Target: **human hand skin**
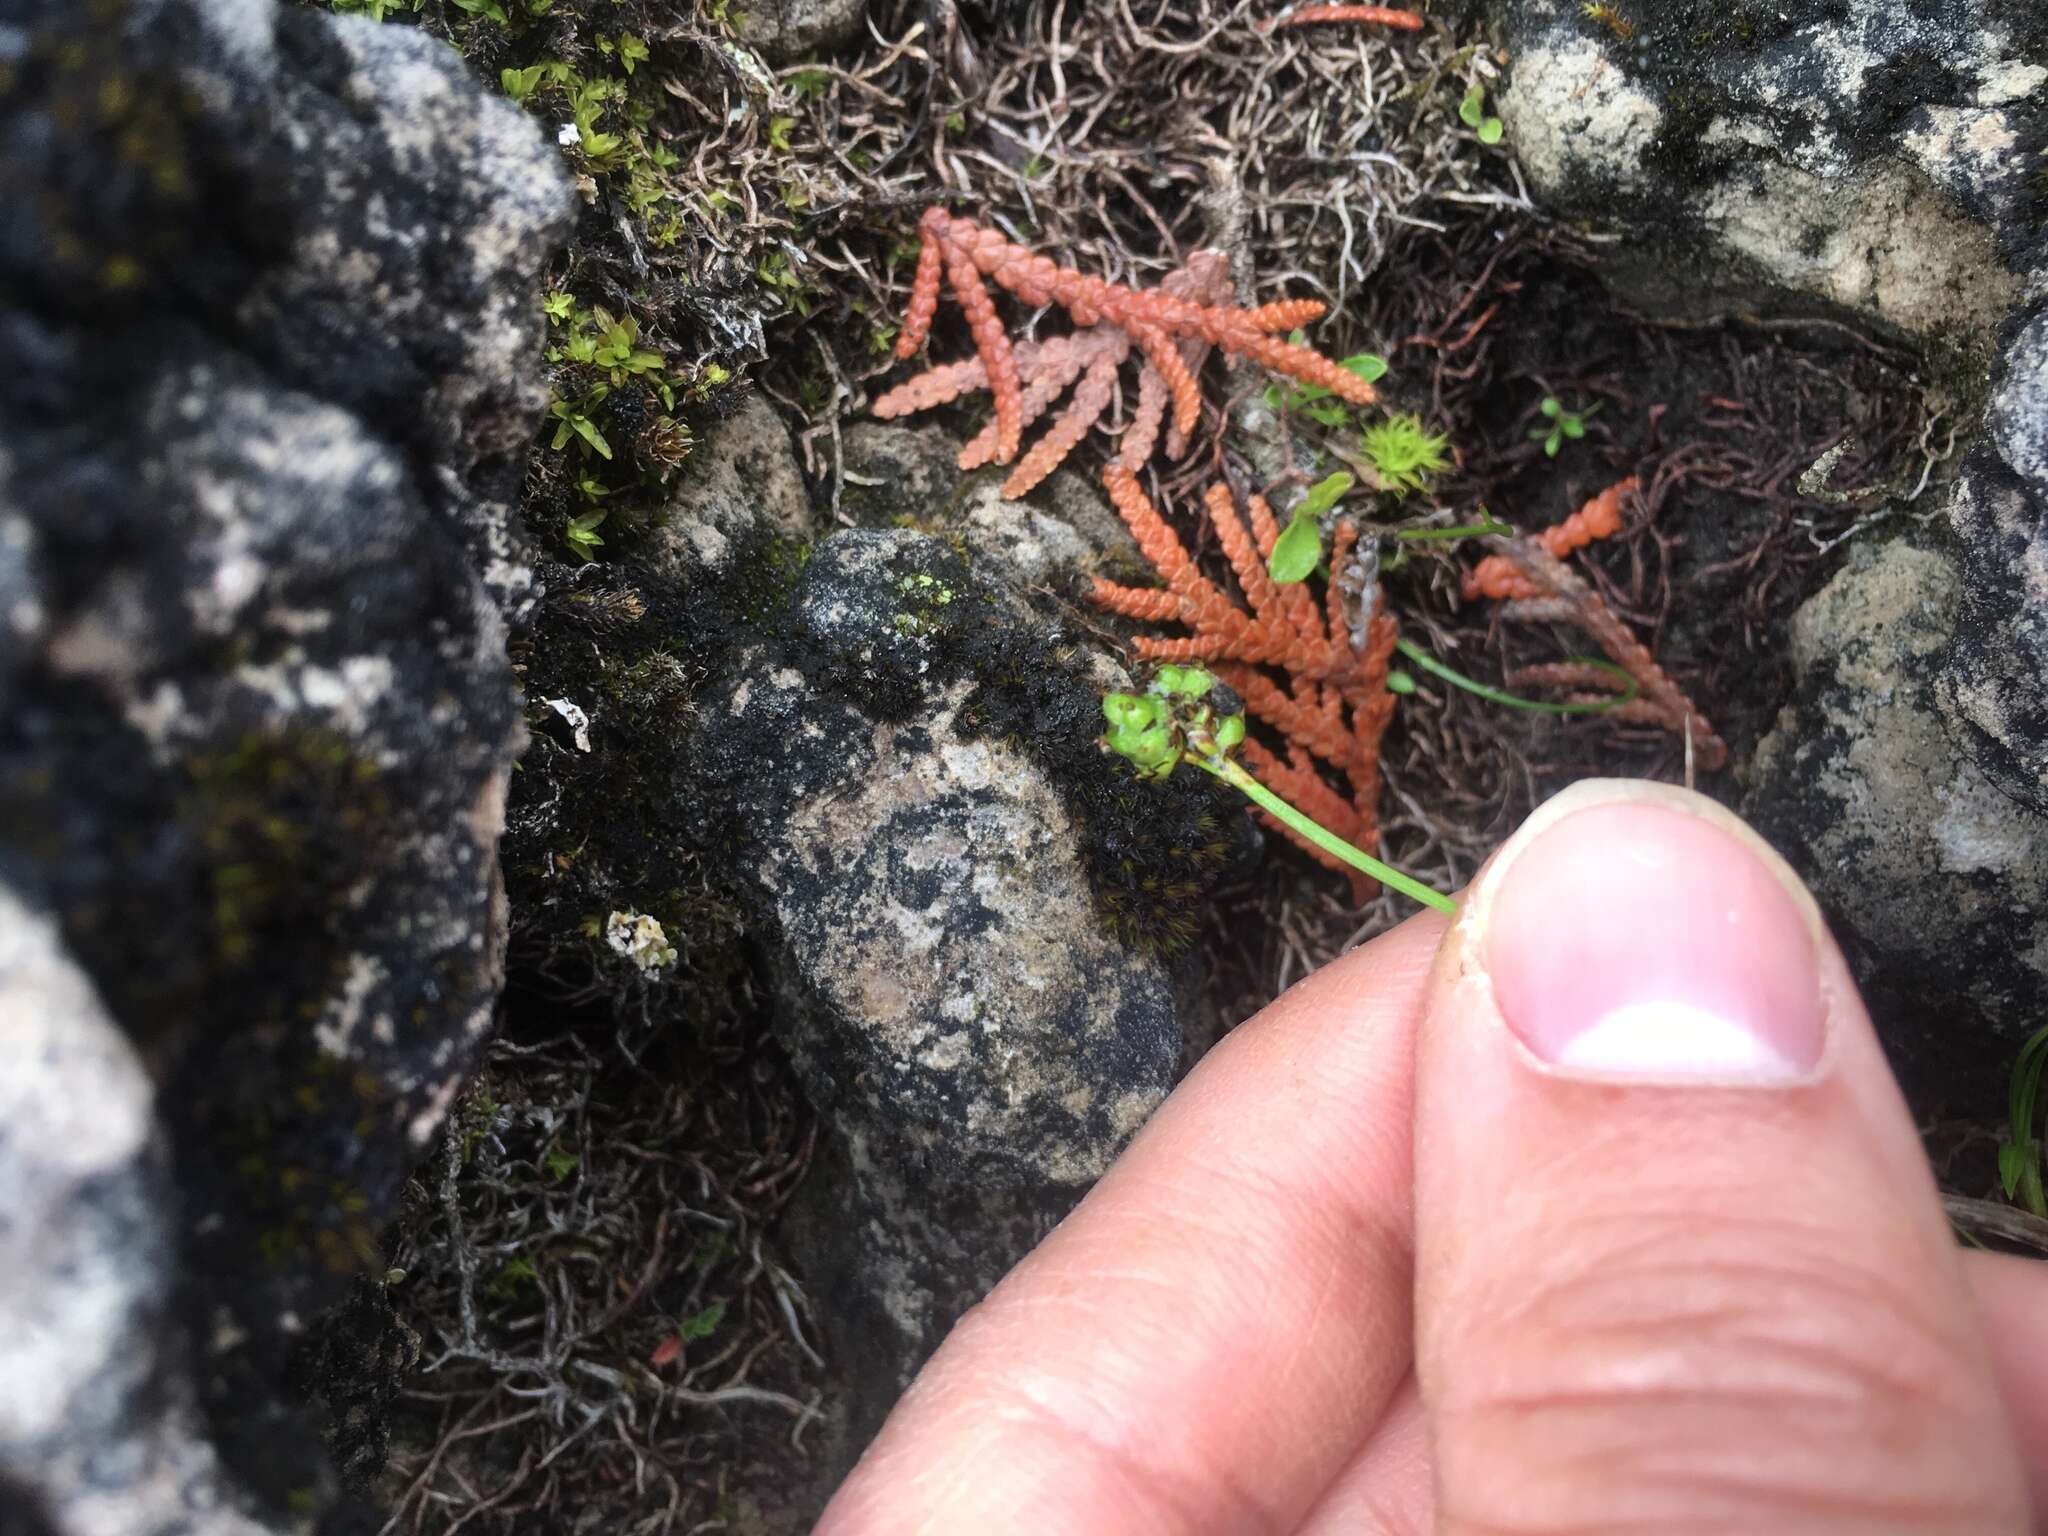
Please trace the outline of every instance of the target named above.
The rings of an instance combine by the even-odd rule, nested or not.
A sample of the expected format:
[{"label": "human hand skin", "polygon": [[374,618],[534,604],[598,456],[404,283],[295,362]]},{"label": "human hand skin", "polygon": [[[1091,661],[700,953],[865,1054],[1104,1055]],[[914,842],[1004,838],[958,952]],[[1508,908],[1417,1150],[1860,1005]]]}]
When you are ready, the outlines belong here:
[{"label": "human hand skin", "polygon": [[956,1326],[824,1514],[816,1536],[1336,1536],[1340,1533],[2019,1533],[2048,1497],[2048,1267],[1957,1251],[1909,1117],[1844,965],[1798,880],[1744,825],[1703,798],[1657,786],[1595,780],[1550,801],[1481,871],[1453,923],[1425,913],[1300,983],[1210,1052],[1070,1217]]}]

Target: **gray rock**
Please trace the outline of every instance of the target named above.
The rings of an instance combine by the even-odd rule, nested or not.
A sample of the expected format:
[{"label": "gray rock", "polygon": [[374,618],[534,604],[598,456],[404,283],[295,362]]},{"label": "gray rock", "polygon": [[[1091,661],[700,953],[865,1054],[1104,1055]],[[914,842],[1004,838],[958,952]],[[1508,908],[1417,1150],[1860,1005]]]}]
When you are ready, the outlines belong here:
[{"label": "gray rock", "polygon": [[[774,938],[778,1034],[833,1134],[800,1231],[807,1281],[824,1294],[836,1361],[846,1374],[855,1450],[954,1318],[1014,1263],[1100,1173],[1168,1090],[1182,1050],[1168,981],[1158,960],[1130,954],[1103,931],[1071,807],[1033,754],[969,723],[977,678],[960,653],[1018,626],[1006,601],[984,589],[940,541],[907,531],[844,531],[818,545],[797,591],[787,643],[752,649],[707,696],[695,799],[734,833],[730,860]],[[1097,714],[1094,687],[1076,678],[1076,717]]]},{"label": "gray rock", "polygon": [[1963,580],[1955,637],[1940,663],[1936,694],[1945,717],[1976,763],[2007,793],[2039,814],[2048,815],[2048,308],[2022,327],[2006,352],[1988,414],[1988,439],[1969,455],[1948,503],[1947,521],[1958,542]]},{"label": "gray rock", "polygon": [[236,1509],[174,1350],[163,1346],[173,1322],[173,1185],[154,1121],[154,1090],[131,1042],[108,1014],[87,977],[72,963],[54,926],[0,886],[0,1169],[5,1169],[7,1213],[0,1225],[0,1348],[0,1485],[33,1492],[38,1508],[4,1514],[36,1516],[46,1530],[157,1536],[198,1529],[229,1536],[268,1530]]},{"label": "gray rock", "polygon": [[729,579],[744,560],[758,557],[773,540],[795,545],[811,537],[814,513],[791,446],[788,429],[770,405],[758,395],[748,395],[732,416],[707,430],[690,454],[687,473],[677,477],[662,525],[651,534],[646,561],[653,575],[688,587]]},{"label": "gray rock", "polygon": [[1499,110],[1537,199],[1553,210],[1625,232],[1608,272],[1642,302],[1668,314],[1764,303],[1782,312],[1789,298],[1858,312],[1982,368],[1999,323],[2044,268],[2044,236],[2033,208],[2043,145],[2032,103],[2048,79],[2034,46],[1982,0],[1922,8],[1799,0],[1757,11],[1703,8],[1683,0],[1649,0],[1622,7],[1636,36],[1619,40],[1564,0],[1504,0],[1500,13],[1514,67]]},{"label": "gray rock", "polygon": [[907,427],[862,421],[844,432],[843,455],[849,479],[846,508],[859,521],[876,525],[904,517],[958,543],[977,575],[998,580],[1018,594],[1067,585],[1073,578],[1098,568],[1107,556],[1136,559],[1136,545],[1101,493],[1069,468],[1057,471],[1026,501],[1002,496],[1002,468],[963,474],[956,466],[960,443],[941,427]]},{"label": "gray rock", "polygon": [[[60,1533],[170,1529],[169,1476],[192,1513],[232,1501],[268,1525],[319,1513],[336,1489],[311,1425],[283,1389],[292,1351],[375,1251],[375,1233],[483,1043],[501,976],[505,923],[495,844],[523,726],[504,637],[531,584],[508,520],[541,402],[535,276],[567,231],[572,202],[555,154],[523,116],[475,84],[451,50],[422,34],[254,0],[133,0],[107,8],[20,0],[0,31],[14,86],[0,97],[0,195],[23,215],[0,234],[0,333],[13,360],[0,385],[0,884],[56,942],[157,1087],[153,1133],[168,1162],[115,1173],[166,1229],[92,1227],[96,1265],[151,1325],[118,1333],[167,1416],[80,1406],[52,1432],[94,1436],[78,1446],[40,1438],[22,1476]],[[37,1150],[20,1137],[0,1144],[0,1184],[13,1202]],[[59,1401],[68,1389],[46,1361],[21,1387]],[[180,1403],[196,1403],[212,1445],[188,1437]]]},{"label": "gray rock", "polygon": [[2034,1026],[2048,970],[2048,641],[2048,228],[2039,217],[2048,153],[2043,34],[2024,11],[1987,0],[1902,8],[1870,0],[1802,0],[1758,9],[1655,0],[1620,6],[1635,35],[1623,39],[1564,0],[1502,0],[1498,12],[1514,63],[1499,111],[1538,201],[1621,237],[1603,258],[1603,276],[1639,308],[1679,318],[1746,309],[1769,315],[1827,315],[1903,335],[1925,356],[1935,399],[1966,420],[1984,402],[1984,428],[1912,511],[1950,534],[1937,551],[1898,544],[1863,554],[1803,611],[1796,632],[1797,694],[1757,753],[1751,809],[1812,880],[1849,941],[1889,1044],[1921,1103],[1993,1099],[2018,1032]]},{"label": "gray rock", "polygon": [[1859,549],[1847,567],[1801,609],[1792,631],[1799,690],[1757,752],[1748,813],[1812,885],[1845,941],[1901,1072],[1920,1104],[1980,1104],[1993,1096],[2016,1043],[2039,1024],[2039,999],[2048,992],[2048,818],[2006,795],[1949,736],[1934,681],[1963,613],[1965,576],[1940,553],[1896,542]]},{"label": "gray rock", "polygon": [[746,8],[739,35],[771,63],[784,64],[852,40],[864,23],[866,0],[760,0]]}]

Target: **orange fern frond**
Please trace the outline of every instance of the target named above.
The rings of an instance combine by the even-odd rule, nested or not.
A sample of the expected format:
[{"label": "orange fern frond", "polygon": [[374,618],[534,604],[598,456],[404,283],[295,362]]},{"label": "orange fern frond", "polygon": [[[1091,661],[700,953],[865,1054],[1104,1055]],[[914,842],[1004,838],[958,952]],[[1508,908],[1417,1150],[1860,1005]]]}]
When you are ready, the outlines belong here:
[{"label": "orange fern frond", "polygon": [[[1630,475],[1599,492],[1564,520],[1534,536],[1551,555],[1559,560],[1599,539],[1613,536],[1622,528],[1621,501],[1638,490],[1638,478]],[[1539,592],[1505,555],[1493,555],[1483,558],[1463,579],[1463,594],[1468,601],[1478,598],[1500,601],[1536,598]]]},{"label": "orange fern frond", "polygon": [[[971,445],[962,461],[1013,463],[1022,447],[1022,434],[1077,378],[1082,384],[1039,446],[1005,481],[1005,495],[1019,496],[1046,477],[1107,411],[1115,395],[1116,368],[1134,347],[1143,358],[1136,406],[1118,460],[1134,472],[1150,459],[1171,412],[1167,451],[1182,454],[1200,418],[1201,398],[1196,375],[1209,348],[1217,347],[1363,406],[1378,398],[1372,386],[1312,350],[1280,337],[1324,313],[1319,300],[1284,300],[1247,310],[1233,303],[1222,257],[1201,252],[1154,289],[1135,289],[1067,269],[935,205],[920,220],[921,247],[908,311],[895,351],[900,359],[913,355],[928,337],[943,276],[963,309],[977,350],[974,364],[943,364],[881,395],[873,408],[879,417],[901,416],[958,398],[970,389],[987,388],[995,405],[994,437]],[[1059,305],[1077,326],[1067,349],[1046,353],[1055,343],[1013,344],[1001,326],[985,278],[1032,306]]]},{"label": "orange fern frond", "polygon": [[[1485,557],[1464,578],[1464,596],[1504,601],[1503,615],[1511,619],[1565,623],[1587,634],[1636,685],[1636,695],[1605,711],[1613,719],[1655,725],[1690,739],[1696,763],[1710,772],[1722,767],[1728,751],[1705,717],[1598,593],[1562,562],[1565,556],[1620,530],[1622,497],[1636,492],[1638,481],[1631,475],[1597,494],[1562,522],[1532,537],[1494,540],[1498,552]],[[1564,689],[1572,702],[1610,701],[1620,685],[1612,673],[1580,663],[1562,662],[1523,667],[1506,678],[1511,687],[1542,686]]]},{"label": "orange fern frond", "polygon": [[[1285,759],[1254,740],[1244,743],[1244,764],[1261,782],[1340,836],[1369,852],[1376,848],[1380,745],[1395,702],[1385,685],[1398,632],[1375,584],[1367,613],[1347,615],[1342,594],[1334,589],[1320,608],[1303,584],[1275,584],[1266,569],[1280,527],[1264,499],[1253,495],[1242,518],[1227,487],[1215,484],[1205,496],[1211,522],[1245,597],[1242,606],[1203,574],[1126,467],[1112,463],[1103,472],[1109,498],[1166,587],[1132,588],[1098,578],[1091,595],[1099,607],[1152,624],[1172,619],[1191,633],[1178,636],[1140,634],[1132,642],[1139,655],[1158,662],[1201,662],[1243,699],[1247,712],[1273,730],[1287,747]],[[1319,861],[1352,877],[1356,899],[1367,900],[1376,884],[1269,818],[1263,818]],[[1333,572],[1348,569],[1357,534],[1349,523],[1340,524],[1330,559]],[[1325,771],[1341,775],[1349,795],[1332,788]]]}]

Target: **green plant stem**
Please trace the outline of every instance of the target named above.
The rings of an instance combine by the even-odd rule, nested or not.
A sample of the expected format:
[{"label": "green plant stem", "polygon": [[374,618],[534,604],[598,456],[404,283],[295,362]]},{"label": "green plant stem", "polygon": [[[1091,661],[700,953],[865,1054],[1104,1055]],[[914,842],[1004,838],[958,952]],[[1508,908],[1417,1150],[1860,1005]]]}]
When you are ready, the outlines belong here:
[{"label": "green plant stem", "polygon": [[1512,527],[1497,521],[1490,520],[1482,523],[1439,529],[1422,529],[1396,530],[1395,537],[1402,541],[1446,540],[1487,535],[1512,535]]},{"label": "green plant stem", "polygon": [[1556,714],[1595,714],[1608,711],[1634,698],[1639,690],[1636,680],[1620,667],[1592,658],[1574,658],[1579,662],[1609,671],[1627,683],[1626,691],[1610,699],[1576,703],[1527,699],[1492,687],[1459,673],[1406,640],[1396,640],[1396,649],[1424,671],[1448,683],[1495,703],[1534,712]]},{"label": "green plant stem", "polygon": [[1314,844],[1377,880],[1423,904],[1452,916],[1457,910],[1455,902],[1412,877],[1375,858],[1333,834],[1271,792],[1238,763],[1219,754],[1191,756],[1197,765],[1240,790],[1257,805]]}]

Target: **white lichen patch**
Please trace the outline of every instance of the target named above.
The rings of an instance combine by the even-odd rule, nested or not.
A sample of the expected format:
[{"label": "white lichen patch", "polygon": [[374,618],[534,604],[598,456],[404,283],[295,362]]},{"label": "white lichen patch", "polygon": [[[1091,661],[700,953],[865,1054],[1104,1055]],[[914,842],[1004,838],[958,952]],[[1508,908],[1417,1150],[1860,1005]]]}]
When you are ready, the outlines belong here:
[{"label": "white lichen patch", "polygon": [[590,722],[587,713],[578,705],[566,698],[546,699],[544,704],[563,720],[570,728],[575,749],[583,754],[592,751],[589,729]]},{"label": "white lichen patch", "polygon": [[1588,176],[1634,190],[1647,184],[1642,158],[1661,126],[1663,113],[1655,97],[1630,82],[1594,39],[1559,31],[1517,58],[1513,84],[1499,97],[1499,111],[1523,168],[1537,187],[1554,188],[1571,179]]},{"label": "white lichen patch", "polygon": [[675,962],[679,953],[669,941],[661,923],[652,916],[631,911],[613,911],[608,916],[605,933],[607,943],[613,952],[625,958],[643,973],[651,973]]},{"label": "white lichen patch", "polygon": [[[368,736],[378,706],[396,684],[394,665],[387,656],[369,654],[345,658],[332,668],[310,664],[301,649],[291,646],[279,660],[261,665],[246,664],[234,669],[231,680],[261,697],[280,714],[294,715],[309,712],[325,715],[332,727],[354,739]],[[376,758],[387,764],[396,758],[387,753]]]},{"label": "white lichen patch", "polygon": [[356,1037],[368,1016],[371,1036],[379,1045],[390,1045],[395,1038],[391,1018],[385,1013],[368,1014],[368,999],[387,978],[387,968],[378,957],[360,951],[350,956],[339,994],[328,999],[314,1027],[315,1041],[330,1056],[346,1059],[356,1054]]},{"label": "white lichen patch", "polygon": [[1922,174],[1896,161],[1876,161],[1850,176],[1829,180],[1789,165],[1758,162],[1750,174],[1721,184],[1702,204],[1703,218],[1730,250],[1746,258],[1777,283],[1853,308],[1863,309],[1909,331],[1989,331],[2017,295],[2019,283],[2000,265],[1990,232],[1962,215]]}]

